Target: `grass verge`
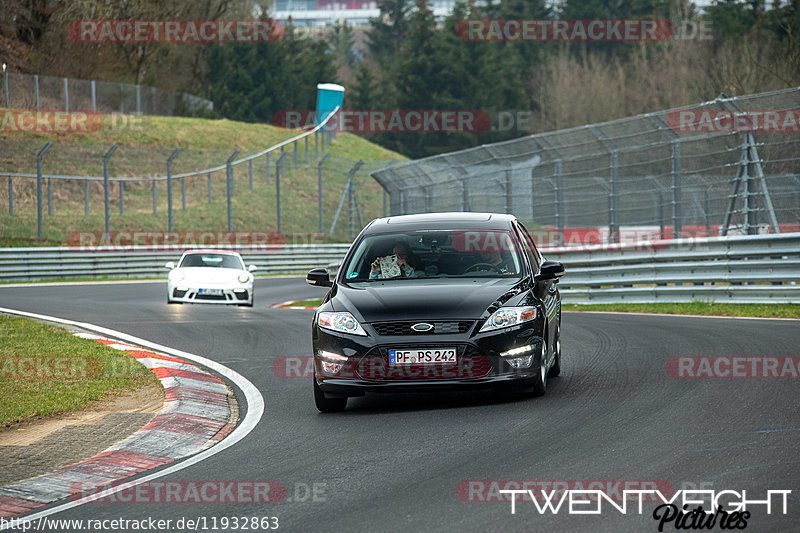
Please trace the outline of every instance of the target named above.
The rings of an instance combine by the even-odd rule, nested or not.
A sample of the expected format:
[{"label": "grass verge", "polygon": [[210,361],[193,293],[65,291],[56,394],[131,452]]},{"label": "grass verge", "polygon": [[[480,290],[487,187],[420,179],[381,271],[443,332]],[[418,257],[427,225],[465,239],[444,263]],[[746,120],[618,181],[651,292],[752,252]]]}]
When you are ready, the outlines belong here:
[{"label": "grass verge", "polygon": [[722,316],[764,317],[775,318],[800,318],[800,304],[734,304],[699,302],[689,303],[658,303],[636,304],[592,304],[588,305],[562,304],[562,309],[568,311],[603,311],[626,312],[677,314],[690,314],[699,315]]},{"label": "grass verge", "polygon": [[80,338],[59,327],[24,318],[0,315],[0,431],[30,419],[85,408],[95,401],[112,397],[124,391],[136,390],[148,383],[158,381],[153,373],[130,356],[94,341]]}]

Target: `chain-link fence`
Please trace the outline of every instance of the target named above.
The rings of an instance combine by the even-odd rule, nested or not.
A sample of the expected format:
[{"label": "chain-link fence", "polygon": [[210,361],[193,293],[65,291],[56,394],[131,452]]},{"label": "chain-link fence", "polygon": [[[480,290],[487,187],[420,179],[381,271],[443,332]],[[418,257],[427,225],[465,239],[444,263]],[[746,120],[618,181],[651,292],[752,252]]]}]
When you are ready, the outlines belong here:
[{"label": "chain-link fence", "polygon": [[648,232],[654,237],[671,238],[705,235],[800,231],[800,87],[781,91],[731,98],[722,95],[714,101],[607,122],[540,134],[400,164],[372,173],[390,197],[390,214],[454,211],[510,212],[536,228],[547,228],[552,234],[551,244],[582,244],[626,241],[631,233]]},{"label": "chain-link fence", "polygon": [[63,78],[8,72],[3,72],[3,107],[13,109],[52,111],[79,111],[106,114],[114,113],[144,115],[183,116],[196,116],[213,111],[213,102],[196,96],[147,86],[123,83]]},{"label": "chain-link fence", "polygon": [[0,176],[7,181],[7,187],[0,187],[0,201],[7,209],[0,232],[2,240],[43,238],[58,242],[68,242],[81,232],[107,233],[132,232],[257,232],[301,236],[304,243],[311,234],[318,241],[342,241],[350,239],[370,220],[384,215],[388,209],[385,193],[369,174],[384,167],[391,161],[363,161],[330,153],[331,145],[337,134],[321,129],[295,137],[261,152],[60,144],[24,141],[5,141],[0,144]]}]

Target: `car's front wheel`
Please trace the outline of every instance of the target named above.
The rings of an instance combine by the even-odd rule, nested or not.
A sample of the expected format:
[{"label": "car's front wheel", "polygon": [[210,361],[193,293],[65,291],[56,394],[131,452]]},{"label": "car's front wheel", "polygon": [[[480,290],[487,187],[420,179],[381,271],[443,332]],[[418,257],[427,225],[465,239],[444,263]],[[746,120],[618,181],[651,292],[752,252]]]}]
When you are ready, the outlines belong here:
[{"label": "car's front wheel", "polygon": [[318,385],[315,377],[312,378],[315,405],[319,411],[324,413],[333,412],[339,412],[345,409],[347,402],[347,396],[331,398],[326,397],[324,393]]},{"label": "car's front wheel", "polygon": [[545,394],[548,371],[547,366],[547,343],[545,339],[541,344],[541,350],[536,359],[535,363],[538,370],[536,377],[533,383],[532,396],[541,396]]},{"label": "car's front wheel", "polygon": [[553,343],[553,356],[554,360],[549,372],[549,377],[555,377],[560,375],[561,371],[560,362],[561,364],[561,353],[560,328],[560,323],[558,327],[557,326],[555,337]]}]

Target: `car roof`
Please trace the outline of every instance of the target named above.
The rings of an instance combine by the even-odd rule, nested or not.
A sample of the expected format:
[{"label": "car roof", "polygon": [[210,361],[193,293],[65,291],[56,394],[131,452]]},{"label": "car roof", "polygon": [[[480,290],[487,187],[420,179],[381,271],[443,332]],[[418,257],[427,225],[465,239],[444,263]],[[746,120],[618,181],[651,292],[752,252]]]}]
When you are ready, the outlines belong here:
[{"label": "car roof", "polygon": [[504,230],[511,229],[511,222],[517,219],[512,215],[496,213],[452,212],[443,212],[393,216],[373,220],[365,229],[365,233],[388,233],[397,231],[426,229],[431,230],[448,230],[452,229],[475,230]]}]

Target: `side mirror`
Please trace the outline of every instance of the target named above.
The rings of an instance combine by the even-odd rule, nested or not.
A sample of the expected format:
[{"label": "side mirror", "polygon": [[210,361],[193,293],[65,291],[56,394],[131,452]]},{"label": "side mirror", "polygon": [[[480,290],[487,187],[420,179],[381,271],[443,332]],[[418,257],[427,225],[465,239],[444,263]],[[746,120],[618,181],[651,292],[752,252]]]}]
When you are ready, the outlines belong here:
[{"label": "side mirror", "polygon": [[175,268],[175,263],[171,261],[165,264],[164,267],[171,270]]},{"label": "side mirror", "polygon": [[308,284],[315,286],[327,287],[331,287],[333,284],[330,279],[327,269],[323,268],[315,268],[308,272],[306,280]]},{"label": "side mirror", "polygon": [[535,281],[540,281],[552,279],[557,280],[565,274],[565,268],[562,263],[555,261],[545,261],[541,267],[540,273],[535,277]]},{"label": "side mirror", "polygon": [[257,266],[253,264],[252,264],[248,266],[247,269],[249,272],[253,272],[257,271]]}]

